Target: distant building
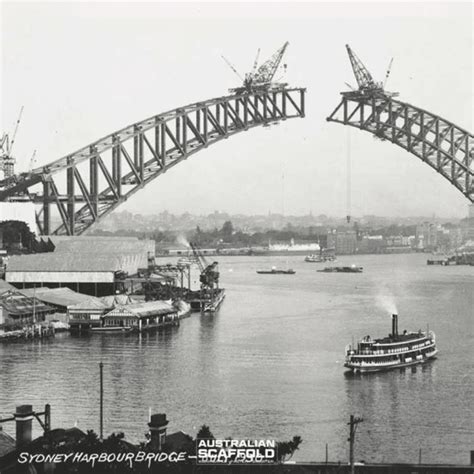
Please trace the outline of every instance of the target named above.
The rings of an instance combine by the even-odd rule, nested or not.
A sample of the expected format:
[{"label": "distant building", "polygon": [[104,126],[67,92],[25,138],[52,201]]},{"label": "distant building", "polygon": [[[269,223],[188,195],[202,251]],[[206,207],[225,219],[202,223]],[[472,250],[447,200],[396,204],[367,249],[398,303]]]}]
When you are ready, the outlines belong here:
[{"label": "distant building", "polygon": [[385,253],[387,245],[386,241],[382,235],[374,235],[376,236],[365,235],[361,239],[357,241],[357,252],[360,253],[376,254],[381,253]]},{"label": "distant building", "polygon": [[438,225],[433,223],[428,222],[424,222],[416,227],[416,248],[420,250],[426,250],[431,251],[436,249],[438,241],[437,239],[438,235]]},{"label": "distant building", "polygon": [[319,253],[321,249],[320,245],[317,243],[304,242],[300,242],[296,243],[294,239],[291,239],[289,243],[269,243],[268,249],[270,253],[271,252],[297,253]]},{"label": "distant building", "polygon": [[[355,231],[352,230],[348,231],[340,231],[336,232],[335,237],[334,243],[335,253],[338,255],[347,255],[356,253],[357,245],[357,235]],[[328,244],[329,247],[329,241]]]}]

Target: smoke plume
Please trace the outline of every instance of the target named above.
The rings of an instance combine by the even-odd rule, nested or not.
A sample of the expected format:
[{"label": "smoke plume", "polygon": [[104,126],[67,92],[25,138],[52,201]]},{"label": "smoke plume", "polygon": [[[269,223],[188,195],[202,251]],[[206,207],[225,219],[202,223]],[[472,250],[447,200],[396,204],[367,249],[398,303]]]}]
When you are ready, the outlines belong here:
[{"label": "smoke plume", "polygon": [[181,245],[186,246],[184,247],[190,248],[190,246],[189,242],[186,237],[182,234],[179,234],[176,238],[176,242]]}]

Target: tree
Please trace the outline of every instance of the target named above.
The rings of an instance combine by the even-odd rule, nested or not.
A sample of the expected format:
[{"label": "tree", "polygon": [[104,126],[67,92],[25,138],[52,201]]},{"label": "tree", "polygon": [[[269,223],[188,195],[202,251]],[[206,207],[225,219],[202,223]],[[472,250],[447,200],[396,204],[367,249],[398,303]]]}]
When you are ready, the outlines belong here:
[{"label": "tree", "polygon": [[225,221],[221,230],[221,234],[222,234],[224,238],[230,238],[232,235],[234,231],[233,225],[231,221]]},{"label": "tree", "polygon": [[202,425],[199,431],[196,436],[196,438],[197,440],[202,439],[216,439],[210,430],[209,426],[206,425]]},{"label": "tree", "polygon": [[277,442],[277,453],[279,462],[285,462],[289,460],[294,454],[298,450],[302,440],[300,436],[294,436],[292,440],[287,442]]},{"label": "tree", "polygon": [[21,221],[11,220],[0,223],[0,234],[3,234],[3,244],[6,249],[15,249],[19,250],[24,249],[30,249],[35,236],[27,224]]}]

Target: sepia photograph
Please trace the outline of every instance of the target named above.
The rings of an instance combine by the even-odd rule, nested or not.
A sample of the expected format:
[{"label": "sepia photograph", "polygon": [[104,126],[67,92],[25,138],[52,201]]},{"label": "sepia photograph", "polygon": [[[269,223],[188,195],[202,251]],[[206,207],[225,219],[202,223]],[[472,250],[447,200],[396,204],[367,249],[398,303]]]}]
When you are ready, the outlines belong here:
[{"label": "sepia photograph", "polygon": [[472,1],[93,1],[0,1],[0,474],[214,473],[363,474],[474,474],[474,5]]}]

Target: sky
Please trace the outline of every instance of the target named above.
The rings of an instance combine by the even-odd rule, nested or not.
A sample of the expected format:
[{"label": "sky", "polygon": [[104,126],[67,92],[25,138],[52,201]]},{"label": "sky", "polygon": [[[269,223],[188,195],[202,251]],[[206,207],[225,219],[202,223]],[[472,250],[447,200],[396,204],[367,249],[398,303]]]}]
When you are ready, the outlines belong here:
[{"label": "sky", "polygon": [[[306,118],[289,120],[275,127],[253,129],[205,149],[152,182],[118,209],[137,213],[186,212],[205,214],[218,210],[231,213],[254,214],[278,213],[295,214],[359,215],[465,217],[468,200],[446,180],[413,155],[390,143],[377,141],[368,133],[325,121],[338,103],[346,82],[355,84],[344,44],[349,43],[376,78],[382,80],[391,57],[395,58],[386,89],[400,92],[400,99],[439,115],[472,132],[473,126],[473,71],[472,2],[366,3],[352,1],[325,3],[126,3],[59,3],[1,3],[1,131],[12,131],[21,106],[25,107],[15,146],[18,172],[28,170],[33,150],[37,149],[35,167],[51,162],[109,133],[150,116],[197,101],[225,95],[228,88],[239,85],[239,80],[221,58],[224,54],[242,74],[250,70],[258,47],[263,60],[288,40],[286,83],[307,88]],[[351,158],[351,209],[347,208],[346,176],[349,141]]]}]

